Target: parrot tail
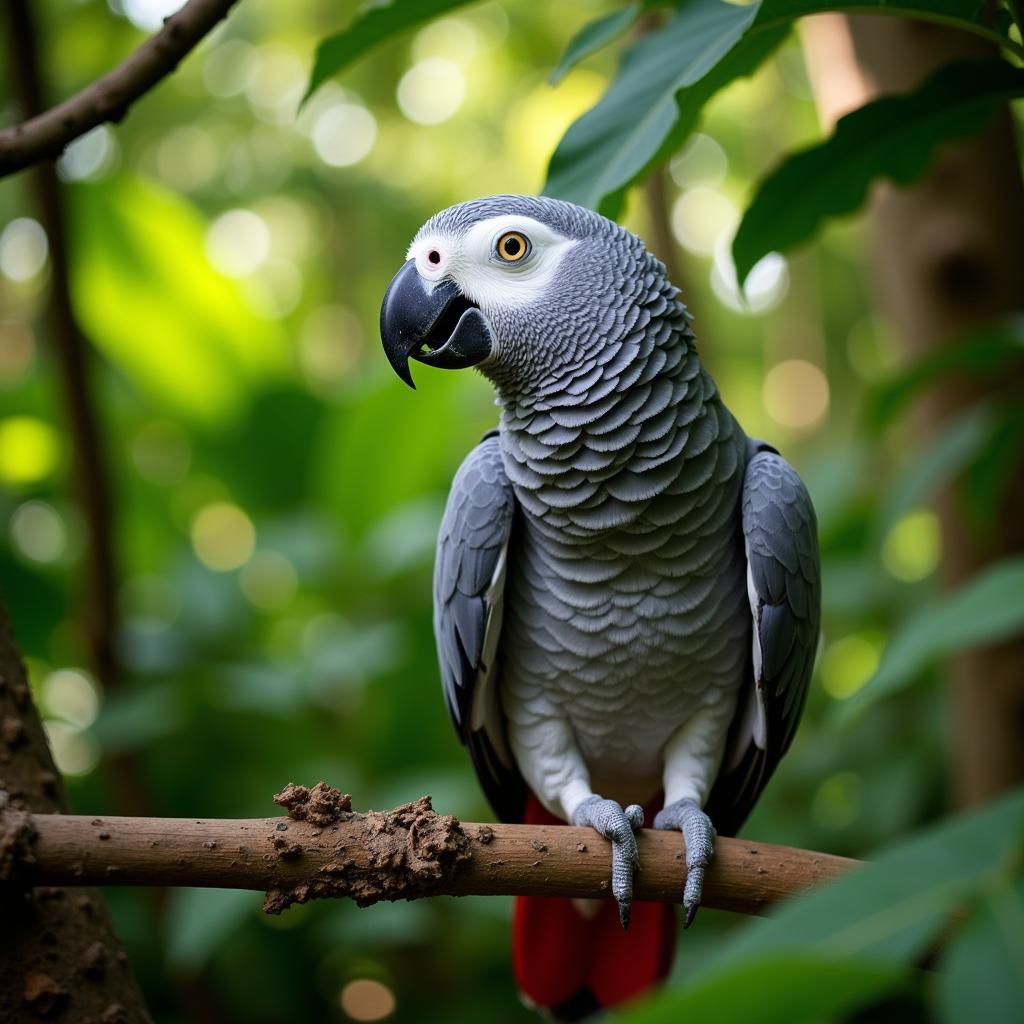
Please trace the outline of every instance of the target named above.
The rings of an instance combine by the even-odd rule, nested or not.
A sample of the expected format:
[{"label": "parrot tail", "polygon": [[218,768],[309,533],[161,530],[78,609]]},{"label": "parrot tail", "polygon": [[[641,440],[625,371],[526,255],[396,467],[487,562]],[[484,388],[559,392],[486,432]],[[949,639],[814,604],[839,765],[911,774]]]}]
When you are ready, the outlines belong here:
[{"label": "parrot tail", "polygon": [[[676,933],[675,910],[670,904],[636,901],[633,905],[629,932],[623,931],[619,922],[617,904],[611,899],[588,901],[549,897],[517,896],[513,920],[513,962],[517,984],[524,1001],[558,1021],[576,1021],[639,996],[664,981],[672,964]],[[534,795],[529,793],[523,820],[526,824],[565,824],[543,808]],[[645,808],[645,820],[653,819],[651,808]]]}]

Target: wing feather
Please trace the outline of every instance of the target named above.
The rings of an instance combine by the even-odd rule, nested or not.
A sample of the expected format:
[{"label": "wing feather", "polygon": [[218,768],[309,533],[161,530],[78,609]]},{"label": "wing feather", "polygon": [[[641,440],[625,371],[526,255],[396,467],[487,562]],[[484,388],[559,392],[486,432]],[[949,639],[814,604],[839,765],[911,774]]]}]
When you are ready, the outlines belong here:
[{"label": "wing feather", "polygon": [[468,455],[453,480],[439,534],[434,579],[434,629],[445,699],[457,734],[468,749],[483,790],[501,820],[521,821],[526,789],[508,747],[498,691],[499,676],[498,653],[508,549],[516,515],[516,500],[502,463],[497,436],[489,435]]},{"label": "wing feather", "polygon": [[806,489],[796,472],[767,443],[750,441],[742,495],[742,525],[748,562],[748,590],[752,620],[752,686],[741,700],[730,732],[723,764],[708,802],[708,813],[722,834],[734,834],[744,822],[791,742],[803,710],[817,647],[820,622],[820,567],[815,513]]}]

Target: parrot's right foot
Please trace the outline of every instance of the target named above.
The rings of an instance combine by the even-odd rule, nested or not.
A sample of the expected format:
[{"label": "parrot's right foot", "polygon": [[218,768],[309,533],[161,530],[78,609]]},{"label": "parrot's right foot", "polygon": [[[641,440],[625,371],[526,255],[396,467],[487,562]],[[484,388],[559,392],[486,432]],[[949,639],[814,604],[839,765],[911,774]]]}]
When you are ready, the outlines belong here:
[{"label": "parrot's right foot", "polygon": [[612,894],[618,903],[620,922],[625,931],[629,927],[633,894],[633,877],[639,866],[638,849],[634,833],[642,827],[644,818],[643,809],[637,804],[628,805],[624,810],[618,802],[595,795],[587,799],[577,807],[572,816],[573,825],[591,827],[612,843],[612,872],[611,876]]}]

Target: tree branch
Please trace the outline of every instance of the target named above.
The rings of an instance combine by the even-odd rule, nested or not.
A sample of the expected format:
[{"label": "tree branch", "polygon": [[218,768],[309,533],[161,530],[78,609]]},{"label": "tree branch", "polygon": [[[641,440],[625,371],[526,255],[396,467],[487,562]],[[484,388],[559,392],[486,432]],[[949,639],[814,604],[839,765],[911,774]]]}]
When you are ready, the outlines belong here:
[{"label": "tree branch", "polygon": [[13,127],[0,132],[0,177],[6,176],[35,163],[59,156],[69,143],[102,123],[121,120],[134,102],[175,69],[180,62],[218,22],[222,20],[237,0],[189,0],[182,9],[166,20],[162,29],[144,43],[116,68],[62,103]]},{"label": "tree branch", "polygon": [[[0,848],[20,850],[0,874],[31,884],[163,885],[254,889],[266,892],[264,909],[275,914],[295,902],[327,897],[349,897],[361,904],[438,895],[531,895],[596,898],[610,895],[610,846],[589,828],[464,823],[432,811],[429,796],[386,812],[352,813],[350,799],[322,783],[312,790],[292,785],[274,799],[289,807],[290,817],[217,820],[34,815],[22,820],[0,814]],[[750,914],[818,885],[860,864],[856,861],[827,854],[721,837],[705,884],[705,906]],[[643,829],[638,837],[641,865],[636,877],[637,899],[681,903],[686,873],[684,845],[680,834]],[[3,841],[4,831],[22,841]]]}]

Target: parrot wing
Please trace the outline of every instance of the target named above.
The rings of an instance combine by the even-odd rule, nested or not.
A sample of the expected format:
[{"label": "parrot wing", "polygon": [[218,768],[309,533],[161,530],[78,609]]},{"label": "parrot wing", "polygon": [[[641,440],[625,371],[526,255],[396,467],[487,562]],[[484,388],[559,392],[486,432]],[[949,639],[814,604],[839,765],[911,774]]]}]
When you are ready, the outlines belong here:
[{"label": "parrot wing", "polygon": [[720,833],[733,835],[744,822],[792,740],[804,707],[818,643],[820,619],[820,565],[815,514],[808,492],[793,468],[769,445],[750,440],[742,494],[742,527],[746,549],[748,593],[753,620],[752,665],[753,684],[748,695],[741,695],[718,776],[708,802],[708,813]]},{"label": "parrot wing", "polygon": [[498,694],[498,643],[500,635],[508,548],[516,512],[516,500],[502,462],[498,438],[493,431],[467,456],[454,478],[439,534],[434,576],[434,629],[445,699],[458,736],[467,747],[484,792],[501,821],[521,821],[527,789],[507,744],[505,722]]}]

